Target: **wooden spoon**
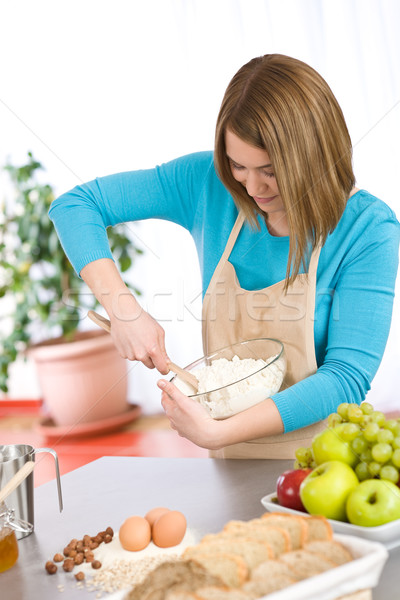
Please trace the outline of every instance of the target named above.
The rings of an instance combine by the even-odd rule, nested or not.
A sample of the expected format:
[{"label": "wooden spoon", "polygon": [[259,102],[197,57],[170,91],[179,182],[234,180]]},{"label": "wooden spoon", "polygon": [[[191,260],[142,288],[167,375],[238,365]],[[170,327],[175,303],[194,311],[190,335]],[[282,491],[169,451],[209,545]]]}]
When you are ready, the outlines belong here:
[{"label": "wooden spoon", "polygon": [[[173,362],[169,361],[168,366],[170,370],[178,375],[183,380],[191,386],[197,394],[198,386],[198,382],[197,377],[186,370],[180,367]],[[108,332],[112,331],[111,330],[111,325],[110,321],[91,309],[88,313],[89,318],[96,324],[101,327]]]},{"label": "wooden spoon", "polygon": [[0,504],[20,485],[27,476],[32,472],[35,465],[34,461],[30,460],[23,465],[17,472],[7,483],[0,491]]}]

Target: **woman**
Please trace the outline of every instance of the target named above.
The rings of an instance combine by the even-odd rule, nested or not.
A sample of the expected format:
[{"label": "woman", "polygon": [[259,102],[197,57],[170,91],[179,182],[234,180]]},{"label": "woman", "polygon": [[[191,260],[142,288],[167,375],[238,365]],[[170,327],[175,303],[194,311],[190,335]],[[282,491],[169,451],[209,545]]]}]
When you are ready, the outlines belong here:
[{"label": "woman", "polygon": [[289,458],[297,447],[308,443],[327,417],[342,401],[360,403],[364,398],[382,358],[390,326],[398,259],[399,224],[388,206],[364,190],[355,189],[351,142],[341,109],[326,82],[311,67],[295,59],[280,55],[269,55],[251,60],[236,73],[225,92],[217,123],[214,155],[208,152],[189,155],[150,170],[125,173],[98,179],[75,189],[56,200],[49,211],[71,262],[110,316],[113,339],[122,356],[139,361],[165,375],[168,371],[163,329],[139,304],[123,283],[110,256],[105,227],[120,222],[154,217],[173,221],[190,230],[198,250],[204,286],[203,317],[203,346],[206,353],[240,340],[258,337],[276,337],[284,342],[288,368],[286,388],[245,411],[221,421],[213,420],[203,407],[189,399],[170,382],[161,379],[162,404],[173,428],[195,443],[213,451],[213,456],[268,458]]}]

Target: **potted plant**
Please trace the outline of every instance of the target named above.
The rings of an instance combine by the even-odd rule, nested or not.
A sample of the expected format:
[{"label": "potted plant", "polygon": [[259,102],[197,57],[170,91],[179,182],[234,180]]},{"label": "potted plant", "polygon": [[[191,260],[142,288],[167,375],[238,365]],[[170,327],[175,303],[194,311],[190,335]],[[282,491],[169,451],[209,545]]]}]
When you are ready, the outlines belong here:
[{"label": "potted plant", "polygon": [[[44,402],[56,424],[65,425],[107,418],[127,409],[126,361],[119,356],[109,336],[100,330],[82,331],[81,316],[97,306],[97,301],[83,281],[77,276],[65,255],[47,212],[55,195],[50,184],[39,182],[38,174],[43,166],[28,152],[28,161],[22,166],[5,165],[4,169],[8,173],[14,197],[5,200],[0,215],[0,300],[1,306],[0,335],[0,390],[8,392],[9,368],[18,356],[30,353],[38,369],[38,379]],[[122,225],[107,230],[111,249],[121,272],[126,273],[142,250],[135,245]],[[89,399],[90,391],[95,395]],[[99,380],[102,375],[106,381]]]}]

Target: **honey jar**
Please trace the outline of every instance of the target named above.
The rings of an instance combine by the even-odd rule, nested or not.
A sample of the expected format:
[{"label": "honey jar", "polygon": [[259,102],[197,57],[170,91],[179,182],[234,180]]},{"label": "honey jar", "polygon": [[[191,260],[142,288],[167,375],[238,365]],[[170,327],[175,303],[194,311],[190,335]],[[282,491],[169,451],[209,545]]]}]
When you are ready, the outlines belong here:
[{"label": "honey jar", "polygon": [[16,535],[16,531],[28,532],[32,530],[32,525],[24,521],[16,520],[15,517],[14,510],[6,509],[3,503],[0,508],[0,573],[5,571],[12,567],[17,561],[19,554],[18,543]]}]

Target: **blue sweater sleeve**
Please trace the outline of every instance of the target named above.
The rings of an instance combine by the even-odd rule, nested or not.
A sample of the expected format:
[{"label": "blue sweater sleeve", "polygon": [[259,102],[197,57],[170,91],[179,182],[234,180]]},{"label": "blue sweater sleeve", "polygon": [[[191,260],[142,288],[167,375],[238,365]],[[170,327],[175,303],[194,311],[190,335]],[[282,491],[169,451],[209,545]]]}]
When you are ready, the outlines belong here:
[{"label": "blue sweater sleeve", "polygon": [[112,258],[107,236],[106,228],[117,224],[152,218],[158,218],[174,222],[192,231],[203,181],[213,164],[213,156],[211,152],[200,152],[179,158],[152,169],[126,172],[99,178],[75,188],[59,197],[52,203],[49,215],[54,224],[65,252],[78,274],[85,265],[100,258]]},{"label": "blue sweater sleeve", "polygon": [[[354,227],[352,244],[347,239],[348,251],[342,256],[337,280],[332,294],[333,298],[330,312],[327,319],[327,337],[321,362],[316,373],[272,397],[283,419],[285,431],[291,431],[324,419],[342,402],[361,403],[365,398],[383,355],[390,328],[397,270],[400,226],[391,210],[382,203],[379,212],[375,214],[375,220],[367,224],[364,231]],[[318,320],[318,310],[315,316]]]}]

